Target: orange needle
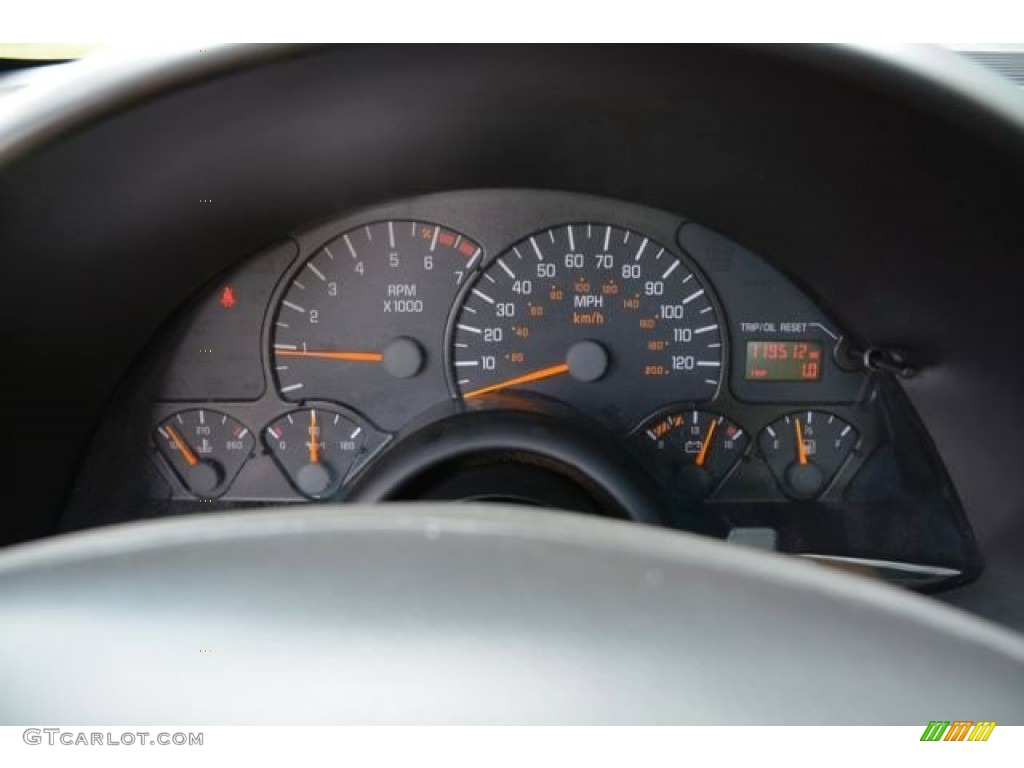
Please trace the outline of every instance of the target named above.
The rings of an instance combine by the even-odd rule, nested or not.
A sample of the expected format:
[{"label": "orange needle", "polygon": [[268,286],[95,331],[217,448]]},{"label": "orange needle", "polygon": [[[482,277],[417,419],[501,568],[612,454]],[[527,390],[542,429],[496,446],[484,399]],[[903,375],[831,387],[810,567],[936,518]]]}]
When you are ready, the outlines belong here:
[{"label": "orange needle", "polygon": [[315,351],[274,349],[276,356],[319,358],[326,359],[361,362],[381,362],[384,354],[373,352],[329,351]]},{"label": "orange needle", "polygon": [[463,397],[467,399],[527,383],[543,380],[567,373],[569,369],[567,362],[542,369],[491,385],[464,393]]},{"label": "orange needle", "polygon": [[803,440],[802,429],[798,418],[794,419],[795,424],[797,455],[798,463],[801,465],[807,465],[807,460],[806,447]]},{"label": "orange needle", "polygon": [[194,466],[198,464],[198,459],[195,454],[178,434],[173,426],[167,425],[166,429],[175,445],[182,454],[189,466]]},{"label": "orange needle", "polygon": [[319,464],[319,446],[317,436],[316,414],[315,410],[311,410],[310,414],[309,437],[310,435],[309,452],[309,460],[311,464]]},{"label": "orange needle", "polygon": [[713,420],[710,425],[699,452],[694,463],[699,467],[703,467],[710,444],[718,422],[717,420]]}]

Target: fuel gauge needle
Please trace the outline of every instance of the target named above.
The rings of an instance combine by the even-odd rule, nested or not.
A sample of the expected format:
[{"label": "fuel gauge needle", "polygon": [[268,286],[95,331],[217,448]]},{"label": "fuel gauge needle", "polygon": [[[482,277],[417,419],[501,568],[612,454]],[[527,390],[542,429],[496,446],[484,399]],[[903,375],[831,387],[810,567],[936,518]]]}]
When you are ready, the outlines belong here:
[{"label": "fuel gauge needle", "polygon": [[718,420],[716,419],[711,421],[707,432],[705,436],[700,450],[695,460],[696,467],[704,467],[706,457],[711,443],[712,437],[717,426]]},{"label": "fuel gauge needle", "polygon": [[319,445],[317,437],[317,432],[316,413],[315,409],[311,409],[310,414],[309,435],[310,439],[309,446],[309,463],[315,465],[319,463]]},{"label": "fuel gauge needle", "polygon": [[196,466],[198,463],[198,459],[195,453],[185,442],[172,425],[167,425],[166,430],[170,436],[175,445],[181,453],[189,466]]},{"label": "fuel gauge needle", "polygon": [[808,463],[805,444],[803,438],[802,430],[799,418],[794,418],[796,438],[796,447],[798,464],[802,466]]}]

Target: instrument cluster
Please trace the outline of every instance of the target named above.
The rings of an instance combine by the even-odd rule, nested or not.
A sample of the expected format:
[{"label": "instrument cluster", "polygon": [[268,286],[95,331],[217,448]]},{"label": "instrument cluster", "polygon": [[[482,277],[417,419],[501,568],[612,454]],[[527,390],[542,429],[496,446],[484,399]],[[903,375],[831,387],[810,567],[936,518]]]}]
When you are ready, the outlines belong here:
[{"label": "instrument cluster", "polygon": [[[921,586],[949,585],[975,568],[973,543],[952,487],[897,382],[863,366],[858,346],[794,280],[742,246],[678,215],[624,202],[556,192],[493,190],[438,194],[353,213],[277,243],[204,287],[166,328],[122,385],[123,394],[104,421],[66,514],[65,528],[83,527],[130,517],[130,502],[144,500],[164,514],[265,504],[405,498],[493,499],[588,511],[685,528],[869,570]],[[495,414],[531,415],[513,436],[494,426],[490,443],[469,439]],[[440,426],[478,448],[442,450],[424,435]],[[588,435],[588,446],[556,452],[562,434]],[[97,478],[110,470],[129,477],[114,493]],[[621,466],[621,481],[644,491],[638,496],[614,492]]]}]

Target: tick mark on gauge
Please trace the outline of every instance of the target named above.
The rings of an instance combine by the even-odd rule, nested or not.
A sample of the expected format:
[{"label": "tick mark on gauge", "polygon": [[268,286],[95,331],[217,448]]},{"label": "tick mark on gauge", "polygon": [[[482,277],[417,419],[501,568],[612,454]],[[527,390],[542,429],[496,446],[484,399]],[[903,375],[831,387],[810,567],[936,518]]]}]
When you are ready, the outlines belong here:
[{"label": "tick mark on gauge", "polygon": [[292,351],[297,350],[297,346],[289,344],[281,343],[275,343],[274,346],[275,349],[284,350],[290,350]]},{"label": "tick mark on gauge", "polygon": [[680,263],[679,261],[674,261],[670,267],[663,273],[661,279],[665,279],[669,277],[678,267]]},{"label": "tick mark on gauge", "polygon": [[508,276],[509,278],[513,279],[517,278],[515,274],[502,260],[498,260],[497,263]]},{"label": "tick mark on gauge", "polygon": [[299,383],[291,385],[284,387],[282,387],[280,391],[283,392],[288,392],[293,391],[299,389],[303,387],[303,383]]},{"label": "tick mark on gauge", "polygon": [[694,330],[694,334],[702,334],[711,331],[715,330],[719,327],[716,323],[711,325],[705,326]]},{"label": "tick mark on gauge", "polygon": [[570,251],[575,251],[575,244],[573,231],[571,225],[567,225],[568,241],[569,241]]},{"label": "tick mark on gauge", "polygon": [[473,333],[477,334],[481,334],[483,332],[478,328],[474,327],[463,324],[458,324],[457,327],[462,330]]},{"label": "tick mark on gauge", "polygon": [[682,304],[686,304],[698,298],[704,294],[704,290],[700,288],[699,290],[688,296],[682,300]]},{"label": "tick mark on gauge", "polygon": [[495,304],[495,300],[486,294],[474,288],[472,291],[474,294],[484,300],[490,304]]},{"label": "tick mark on gauge", "polygon": [[540,250],[534,237],[530,237],[530,242],[537,257],[539,261],[544,261],[544,257]]},{"label": "tick mark on gauge", "polygon": [[343,235],[343,239],[353,259],[357,259],[358,257],[356,252],[349,238],[348,234]]},{"label": "tick mark on gauge", "polygon": [[334,255],[331,251],[328,246],[324,246],[324,251],[329,258],[329,259],[333,260],[335,259]]},{"label": "tick mark on gauge", "polygon": [[640,245],[638,250],[635,255],[634,260],[639,261],[642,257],[644,251],[648,243],[649,242],[647,238],[644,238]]},{"label": "tick mark on gauge", "polygon": [[308,261],[306,267],[315,274],[318,279],[322,281],[326,281],[325,275],[314,265],[312,261]]},{"label": "tick mark on gauge", "polygon": [[305,313],[307,311],[302,307],[297,305],[287,300],[283,300],[283,305],[293,310],[301,313]]}]

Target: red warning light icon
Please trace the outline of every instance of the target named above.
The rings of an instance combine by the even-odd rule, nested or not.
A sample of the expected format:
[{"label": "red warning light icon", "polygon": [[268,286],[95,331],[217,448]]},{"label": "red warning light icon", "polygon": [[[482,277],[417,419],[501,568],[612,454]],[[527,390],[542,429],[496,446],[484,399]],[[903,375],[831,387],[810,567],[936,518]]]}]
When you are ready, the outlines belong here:
[{"label": "red warning light icon", "polygon": [[222,291],[221,296],[219,301],[220,305],[226,309],[234,308],[237,303],[233,290],[231,286],[225,286]]}]

